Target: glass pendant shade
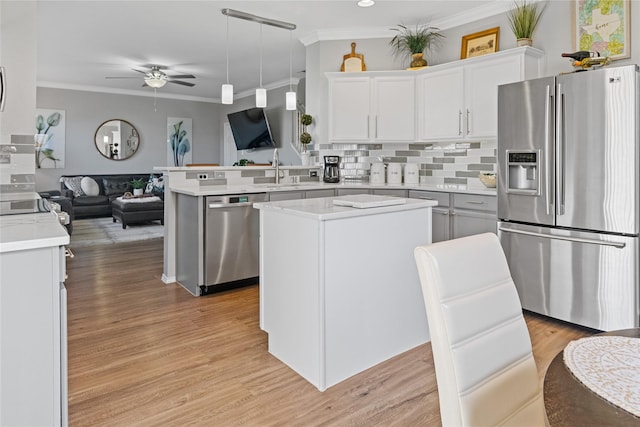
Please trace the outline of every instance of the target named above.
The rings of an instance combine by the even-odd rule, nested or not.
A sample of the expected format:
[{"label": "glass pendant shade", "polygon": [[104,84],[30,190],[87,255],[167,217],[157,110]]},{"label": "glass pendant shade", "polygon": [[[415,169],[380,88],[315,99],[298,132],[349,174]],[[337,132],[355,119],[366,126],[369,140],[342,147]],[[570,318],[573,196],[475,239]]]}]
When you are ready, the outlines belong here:
[{"label": "glass pendant shade", "polygon": [[290,91],[291,92],[286,92],[286,110],[296,110],[297,99],[296,98],[296,92]]},{"label": "glass pendant shade", "polygon": [[222,104],[233,104],[233,85],[229,84],[223,84],[222,86],[221,99]]},{"label": "glass pendant shade", "polygon": [[166,79],[154,77],[148,77],[144,79],[146,84],[150,87],[155,88],[162,88],[166,83]]},{"label": "glass pendant shade", "polygon": [[261,108],[265,108],[267,105],[267,96],[266,89],[262,88],[258,88],[257,90],[256,88],[256,107]]}]

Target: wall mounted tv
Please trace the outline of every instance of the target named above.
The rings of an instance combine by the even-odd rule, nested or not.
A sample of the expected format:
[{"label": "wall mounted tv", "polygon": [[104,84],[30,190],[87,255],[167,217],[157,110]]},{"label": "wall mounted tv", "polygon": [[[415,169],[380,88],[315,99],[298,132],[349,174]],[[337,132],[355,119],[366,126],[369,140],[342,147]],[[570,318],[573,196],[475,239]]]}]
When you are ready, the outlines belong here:
[{"label": "wall mounted tv", "polygon": [[266,116],[262,108],[253,108],[228,114],[227,116],[233,135],[237,149],[242,150],[270,148],[274,148],[275,144],[271,132]]}]

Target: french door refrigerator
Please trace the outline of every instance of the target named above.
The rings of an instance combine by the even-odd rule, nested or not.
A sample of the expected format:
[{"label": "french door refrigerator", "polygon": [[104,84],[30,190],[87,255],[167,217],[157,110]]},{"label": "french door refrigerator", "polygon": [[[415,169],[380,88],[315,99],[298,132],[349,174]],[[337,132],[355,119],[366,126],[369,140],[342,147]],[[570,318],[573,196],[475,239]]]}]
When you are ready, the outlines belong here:
[{"label": "french door refrigerator", "polygon": [[574,73],[504,85],[498,88],[498,232],[524,309],[599,330],[613,330],[639,326],[639,142],[640,81],[637,64]]}]

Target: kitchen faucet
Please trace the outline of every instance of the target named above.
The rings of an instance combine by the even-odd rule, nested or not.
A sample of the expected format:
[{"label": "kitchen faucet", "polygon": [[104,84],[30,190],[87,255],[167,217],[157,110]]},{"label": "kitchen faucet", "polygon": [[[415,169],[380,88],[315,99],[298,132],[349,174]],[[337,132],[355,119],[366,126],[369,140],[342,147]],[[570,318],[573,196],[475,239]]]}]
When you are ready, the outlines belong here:
[{"label": "kitchen faucet", "polygon": [[274,150],[273,156],[272,165],[275,169],[275,184],[279,184],[280,179],[279,168],[279,157],[278,150],[276,147]]}]

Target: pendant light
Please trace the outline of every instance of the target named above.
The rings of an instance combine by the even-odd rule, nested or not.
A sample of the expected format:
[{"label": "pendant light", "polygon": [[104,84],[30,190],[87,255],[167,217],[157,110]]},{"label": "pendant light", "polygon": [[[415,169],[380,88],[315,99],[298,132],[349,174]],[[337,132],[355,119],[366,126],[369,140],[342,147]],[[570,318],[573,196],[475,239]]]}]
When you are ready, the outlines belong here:
[{"label": "pendant light", "polygon": [[260,77],[259,88],[256,89],[256,96],[255,94],[256,102],[256,107],[261,108],[265,108],[267,105],[267,96],[266,89],[262,88],[262,67],[263,63],[262,56],[262,39],[263,41],[262,29],[263,27],[261,22],[260,27]]},{"label": "pendant light", "polygon": [[226,19],[226,84],[223,84],[221,90],[221,100],[222,104],[233,104],[233,85],[229,84],[229,17],[227,14]]},{"label": "pendant light", "polygon": [[292,44],[293,39],[292,35],[292,31],[290,31],[290,62],[289,66],[290,76],[290,90],[286,94],[286,110],[297,110],[297,105],[296,92],[293,91],[292,72]]}]

